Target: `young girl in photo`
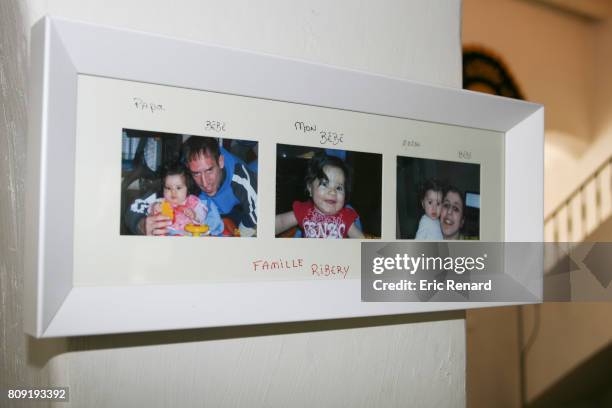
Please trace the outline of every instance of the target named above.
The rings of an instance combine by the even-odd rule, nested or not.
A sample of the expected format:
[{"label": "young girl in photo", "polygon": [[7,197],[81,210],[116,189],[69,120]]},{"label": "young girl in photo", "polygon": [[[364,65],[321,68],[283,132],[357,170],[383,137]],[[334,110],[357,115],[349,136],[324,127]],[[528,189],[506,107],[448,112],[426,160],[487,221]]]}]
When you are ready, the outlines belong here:
[{"label": "young girl in photo", "polygon": [[223,230],[223,223],[216,207],[213,202],[200,200],[197,196],[188,194],[189,188],[188,184],[191,177],[184,166],[180,164],[166,166],[162,172],[162,184],[163,198],[157,199],[149,208],[149,215],[157,215],[162,214],[167,216],[172,219],[172,223],[168,228],[168,235],[191,235],[184,230],[188,224],[208,226],[210,235],[220,235]]},{"label": "young girl in photo", "polygon": [[276,215],[275,224],[275,232],[278,234],[297,225],[303,232],[305,238],[330,238],[334,239],[349,238],[364,238],[363,233],[355,223],[358,218],[356,211],[349,207],[345,206],[350,184],[348,167],[339,157],[324,155],[314,156],[310,161],[305,180],[307,192],[311,199],[305,202],[294,201],[292,211]]},{"label": "young girl in photo", "polygon": [[440,217],[443,192],[442,188],[435,180],[431,179],[426,181],[421,191],[421,205],[424,211],[424,215],[420,218],[419,226],[415,238],[417,240],[443,240],[440,222]]}]

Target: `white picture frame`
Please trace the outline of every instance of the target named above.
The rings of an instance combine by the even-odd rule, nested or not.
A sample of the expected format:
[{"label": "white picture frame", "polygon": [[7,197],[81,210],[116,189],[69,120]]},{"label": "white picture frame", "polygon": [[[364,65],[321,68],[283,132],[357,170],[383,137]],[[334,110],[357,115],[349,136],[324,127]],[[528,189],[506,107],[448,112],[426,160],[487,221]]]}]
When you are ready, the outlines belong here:
[{"label": "white picture frame", "polygon": [[[307,62],[206,45],[154,35],[87,24],[47,16],[33,27],[31,41],[31,84],[26,187],[25,328],[34,338],[211,327],[424,312],[488,306],[474,303],[361,303],[359,279],[246,282],[105,286],[74,286],[74,236],[75,168],[78,75],[86,75],[345,110],[504,133],[504,207],[503,236],[505,241],[541,242],[543,238],[543,143],[544,109],[541,105],[473,92],[439,87]],[[182,61],[177,64],[167,64],[169,60]]]}]

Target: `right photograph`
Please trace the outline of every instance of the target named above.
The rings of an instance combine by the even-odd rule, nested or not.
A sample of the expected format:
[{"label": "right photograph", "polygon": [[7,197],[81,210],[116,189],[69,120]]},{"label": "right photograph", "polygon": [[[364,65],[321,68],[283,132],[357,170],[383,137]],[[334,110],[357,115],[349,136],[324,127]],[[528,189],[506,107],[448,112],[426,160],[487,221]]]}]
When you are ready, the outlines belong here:
[{"label": "right photograph", "polygon": [[397,156],[397,224],[396,239],[431,240],[479,240],[480,228],[480,164]]}]

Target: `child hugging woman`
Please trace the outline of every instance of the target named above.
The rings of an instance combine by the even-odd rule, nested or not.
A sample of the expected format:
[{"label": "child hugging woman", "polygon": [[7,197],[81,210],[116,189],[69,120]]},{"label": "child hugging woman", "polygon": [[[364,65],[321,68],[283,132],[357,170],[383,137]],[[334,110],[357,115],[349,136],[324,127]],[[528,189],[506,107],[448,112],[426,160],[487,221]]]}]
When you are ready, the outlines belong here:
[{"label": "child hugging woman", "polygon": [[440,221],[443,189],[439,183],[434,178],[426,181],[422,187],[420,195],[420,202],[424,213],[421,217],[415,239],[418,240],[441,240],[443,239]]},{"label": "child hugging woman", "polygon": [[275,233],[278,234],[297,225],[303,232],[305,238],[330,238],[334,239],[349,238],[364,238],[363,233],[355,223],[358,218],[357,212],[352,208],[345,206],[350,190],[349,168],[339,157],[324,155],[317,155],[310,160],[305,181],[307,194],[312,198],[306,202],[294,201],[292,211],[276,215],[275,222]]}]

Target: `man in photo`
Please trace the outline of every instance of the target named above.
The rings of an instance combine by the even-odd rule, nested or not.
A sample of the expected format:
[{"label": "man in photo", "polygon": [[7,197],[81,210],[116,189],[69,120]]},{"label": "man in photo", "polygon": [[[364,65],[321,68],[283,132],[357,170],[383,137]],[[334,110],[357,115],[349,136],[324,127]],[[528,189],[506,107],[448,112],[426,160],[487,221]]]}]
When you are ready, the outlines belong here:
[{"label": "man in photo", "polygon": [[[190,173],[193,180],[200,190],[200,199],[213,201],[222,217],[232,220],[239,230],[242,237],[256,237],[257,227],[257,174],[240,159],[220,146],[216,138],[193,136],[186,140],[182,147],[182,158]],[[147,215],[148,206],[158,197],[154,194],[144,199],[138,199],[128,208],[125,218],[125,224],[132,233],[142,235],[166,235],[172,222],[170,218],[162,214],[154,215]]]}]

